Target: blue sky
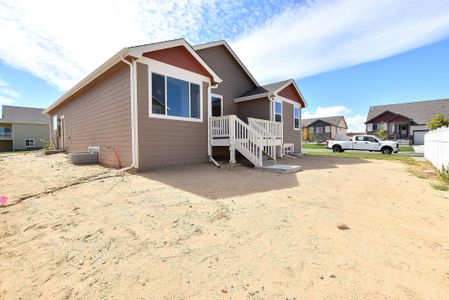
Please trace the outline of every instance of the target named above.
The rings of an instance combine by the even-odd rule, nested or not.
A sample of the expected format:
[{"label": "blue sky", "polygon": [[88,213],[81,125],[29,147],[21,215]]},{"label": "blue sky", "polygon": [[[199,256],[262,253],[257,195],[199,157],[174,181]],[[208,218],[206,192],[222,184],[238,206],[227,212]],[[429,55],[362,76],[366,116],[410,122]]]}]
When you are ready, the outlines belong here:
[{"label": "blue sky", "polygon": [[37,1],[0,1],[0,104],[46,107],[65,91],[124,46],[140,44],[181,37],[185,37],[193,44],[221,39],[226,39],[258,80],[263,83],[295,77],[309,104],[303,115],[309,117],[344,114],[352,130],[361,129],[369,105],[449,97],[449,5],[449,1],[377,0],[254,1],[198,0],[158,1],[149,0],[133,1]]}]

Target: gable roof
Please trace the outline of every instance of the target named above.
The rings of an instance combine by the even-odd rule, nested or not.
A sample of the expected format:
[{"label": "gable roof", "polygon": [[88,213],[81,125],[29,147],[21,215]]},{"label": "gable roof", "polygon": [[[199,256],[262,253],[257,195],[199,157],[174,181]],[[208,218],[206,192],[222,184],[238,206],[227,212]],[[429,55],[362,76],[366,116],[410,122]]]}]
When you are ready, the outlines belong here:
[{"label": "gable roof", "polygon": [[92,72],[48,107],[44,113],[48,113],[67,99],[87,85],[95,79],[125,58],[129,56],[133,57],[137,59],[142,57],[144,53],[154,51],[176,47],[180,46],[184,46],[194,57],[211,75],[214,82],[219,83],[222,81],[220,78],[207,64],[192,47],[184,38],[178,39],[129,47],[125,47]]},{"label": "gable roof", "polygon": [[250,91],[239,97],[234,99],[235,102],[239,102],[257,99],[262,97],[266,97],[277,96],[278,93],[291,84],[293,84],[296,90],[300,96],[304,104],[304,108],[307,104],[301,92],[297,86],[295,81],[293,79],[289,79],[261,86],[260,86]]},{"label": "gable roof", "polygon": [[0,123],[4,122],[7,123],[11,123],[34,124],[42,124],[49,125],[49,119],[48,115],[44,114],[44,109],[42,108],[23,107],[15,106],[11,106],[3,105],[2,110],[2,118],[0,118]]},{"label": "gable roof", "polygon": [[346,122],[344,116],[333,116],[329,117],[315,118],[304,119],[300,120],[302,121],[302,127],[308,127],[312,125],[314,123],[318,121],[321,121],[329,124],[338,127],[341,121],[343,120],[345,124],[345,126],[346,130],[348,128],[346,124]]},{"label": "gable roof", "polygon": [[391,112],[402,116],[410,119],[417,124],[425,124],[432,119],[435,115],[439,114],[443,114],[447,118],[449,118],[449,99],[439,99],[435,100],[420,101],[403,103],[374,106],[371,106],[368,113],[366,123],[386,112]]},{"label": "gable roof", "polygon": [[206,49],[219,46],[223,46],[230,52],[233,57],[245,72],[257,87],[259,87],[260,86],[256,79],[253,76],[239,58],[232,49],[227,42],[223,40],[218,40],[220,41],[216,41],[208,43],[201,44],[194,46],[193,47],[194,50],[199,51],[203,49]]}]

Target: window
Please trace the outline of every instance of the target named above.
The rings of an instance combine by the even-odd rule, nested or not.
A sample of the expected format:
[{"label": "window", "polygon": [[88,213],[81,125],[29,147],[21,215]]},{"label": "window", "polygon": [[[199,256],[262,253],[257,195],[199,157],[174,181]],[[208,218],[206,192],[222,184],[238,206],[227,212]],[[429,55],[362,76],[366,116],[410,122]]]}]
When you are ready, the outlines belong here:
[{"label": "window", "polygon": [[373,137],[368,136],[364,136],[366,137],[363,137],[363,141],[371,142],[376,143],[378,143],[378,140]]},{"label": "window", "polygon": [[278,101],[275,101],[275,121],[278,122],[282,122],[282,102]]},{"label": "window", "polygon": [[179,79],[154,73],[151,73],[152,77],[151,81],[152,95],[152,114],[157,115],[163,115],[178,118],[182,118],[201,119],[201,98],[200,85]]},{"label": "window", "polygon": [[53,118],[53,129],[55,132],[58,128],[58,119],[57,115],[54,115]]},{"label": "window", "polygon": [[331,129],[330,130],[330,126],[325,126],[325,131],[326,133],[330,133]]},{"label": "window", "polygon": [[294,108],[294,128],[295,130],[299,130],[300,128],[300,111],[299,107],[295,105]]},{"label": "window", "polygon": [[364,141],[364,137],[362,136],[356,136],[355,140],[358,141]]},{"label": "window", "polygon": [[324,127],[314,127],[314,132],[317,133],[323,133],[324,131]]},{"label": "window", "polygon": [[378,124],[372,124],[372,131],[377,131],[378,129]]},{"label": "window", "polygon": [[25,146],[28,147],[34,147],[35,145],[35,140],[33,139],[25,139]]},{"label": "window", "polygon": [[212,105],[211,103],[212,109],[212,116],[215,117],[219,117],[223,115],[223,97],[220,95],[212,94],[211,97]]}]

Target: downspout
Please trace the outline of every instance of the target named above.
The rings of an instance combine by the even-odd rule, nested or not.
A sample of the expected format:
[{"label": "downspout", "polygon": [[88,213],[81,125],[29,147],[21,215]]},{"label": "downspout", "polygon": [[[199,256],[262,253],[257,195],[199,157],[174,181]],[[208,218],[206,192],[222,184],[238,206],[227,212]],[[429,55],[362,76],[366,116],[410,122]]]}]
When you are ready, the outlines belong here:
[{"label": "downspout", "polygon": [[130,68],[130,85],[131,107],[131,116],[132,150],[132,164],[128,167],[121,169],[121,171],[126,171],[134,168],[138,168],[139,164],[138,163],[138,146],[137,141],[138,143],[137,134],[137,99],[135,91],[136,83],[135,60],[131,63],[122,56],[120,60],[127,64]]},{"label": "downspout", "polygon": [[207,122],[208,142],[208,155],[209,161],[213,163],[217,168],[220,168],[220,166],[216,160],[212,157],[212,148],[211,144],[210,127],[210,119],[212,111],[211,109],[211,105],[212,95],[211,97],[212,92],[212,88],[217,88],[218,84],[217,83],[213,85],[209,85],[208,90],[208,95],[207,114]]}]

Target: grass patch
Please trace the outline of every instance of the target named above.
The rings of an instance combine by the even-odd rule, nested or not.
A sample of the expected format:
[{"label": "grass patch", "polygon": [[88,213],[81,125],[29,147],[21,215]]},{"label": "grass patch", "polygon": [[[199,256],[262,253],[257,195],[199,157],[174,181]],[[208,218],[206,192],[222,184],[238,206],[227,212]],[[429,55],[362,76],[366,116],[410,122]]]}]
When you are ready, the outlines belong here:
[{"label": "grass patch", "polygon": [[413,147],[411,146],[405,146],[399,145],[399,147],[400,151],[405,152],[415,152]]},{"label": "grass patch", "polygon": [[303,148],[310,149],[325,149],[326,147],[326,145],[324,144],[305,144],[304,142],[303,147]]},{"label": "grass patch", "polygon": [[396,155],[394,154],[390,155],[386,155],[378,153],[358,153],[346,152],[342,153],[334,152],[309,152],[311,153],[307,153],[304,155],[313,156],[320,156],[343,157],[352,158],[369,159],[388,160],[399,161],[403,161],[413,163],[414,161],[413,157],[407,156]]},{"label": "grass patch", "polygon": [[436,184],[431,184],[431,185],[435,190],[444,191],[448,191],[449,189],[449,185],[448,185],[444,183],[434,183]]}]

